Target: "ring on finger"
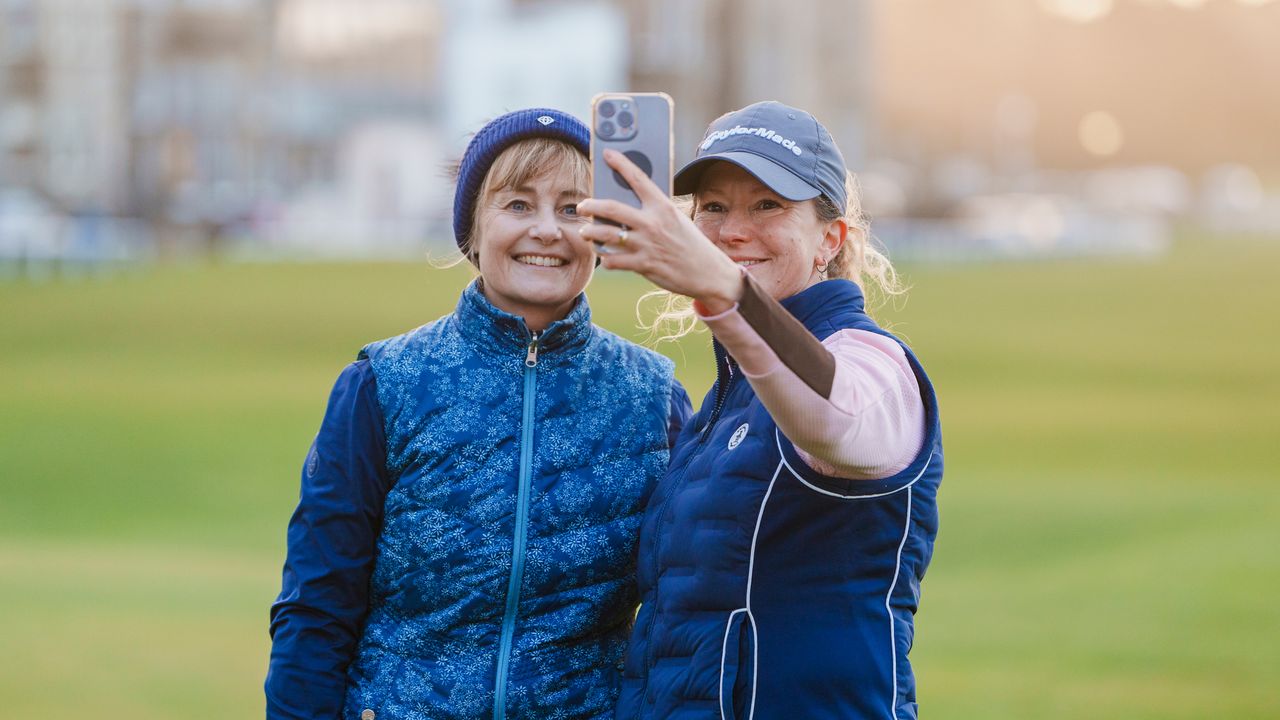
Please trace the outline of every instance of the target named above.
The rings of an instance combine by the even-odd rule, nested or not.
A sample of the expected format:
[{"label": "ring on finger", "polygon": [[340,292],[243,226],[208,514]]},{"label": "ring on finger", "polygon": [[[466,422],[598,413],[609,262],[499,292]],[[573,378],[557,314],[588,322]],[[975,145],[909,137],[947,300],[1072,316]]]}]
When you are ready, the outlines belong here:
[{"label": "ring on finger", "polygon": [[625,228],[620,228],[618,238],[618,244],[619,248],[625,248],[629,235],[629,231]]}]

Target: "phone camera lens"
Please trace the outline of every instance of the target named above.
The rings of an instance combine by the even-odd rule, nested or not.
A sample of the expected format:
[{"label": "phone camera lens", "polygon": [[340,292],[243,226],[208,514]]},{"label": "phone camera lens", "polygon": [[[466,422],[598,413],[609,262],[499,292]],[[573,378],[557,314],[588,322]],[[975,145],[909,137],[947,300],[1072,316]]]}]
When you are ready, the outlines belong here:
[{"label": "phone camera lens", "polygon": [[625,129],[630,128],[634,123],[634,117],[632,113],[624,110],[617,115],[617,122],[619,126]]},{"label": "phone camera lens", "polygon": [[601,138],[610,138],[615,134],[616,130],[615,124],[611,121],[606,120],[599,123],[598,132]]},{"label": "phone camera lens", "polygon": [[598,112],[601,117],[606,118],[612,118],[615,113],[615,108],[612,102],[605,101],[598,104]]}]

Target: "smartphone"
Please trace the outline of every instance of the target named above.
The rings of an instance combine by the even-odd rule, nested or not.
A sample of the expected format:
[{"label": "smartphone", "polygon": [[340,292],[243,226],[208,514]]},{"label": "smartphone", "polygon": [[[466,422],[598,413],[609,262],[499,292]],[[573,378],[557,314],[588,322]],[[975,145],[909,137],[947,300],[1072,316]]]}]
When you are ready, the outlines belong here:
[{"label": "smartphone", "polygon": [[[645,172],[665,194],[671,195],[674,146],[672,132],[673,105],[671,97],[664,93],[603,93],[593,97],[591,138],[592,196],[620,201],[635,207],[641,207],[640,199],[621,176],[604,162],[603,152],[606,148],[620,151]],[[617,224],[603,218],[597,218],[596,222]]]}]

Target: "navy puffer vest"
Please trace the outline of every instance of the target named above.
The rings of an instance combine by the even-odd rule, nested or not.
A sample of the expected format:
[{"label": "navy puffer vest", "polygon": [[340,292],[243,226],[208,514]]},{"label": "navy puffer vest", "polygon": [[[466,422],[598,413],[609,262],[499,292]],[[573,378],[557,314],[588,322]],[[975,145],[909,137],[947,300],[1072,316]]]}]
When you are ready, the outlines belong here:
[{"label": "navy puffer vest", "polygon": [[584,296],[567,318],[550,326],[534,340],[522,320],[492,307],[473,282],[452,314],[411,332],[367,347],[385,423],[388,469],[395,482],[387,497],[371,582],[368,620],[349,674],[345,716],[353,720],[371,709],[375,718],[598,718],[610,715],[617,692],[620,658],[636,605],[633,577],[636,539],[644,502],[667,465],[672,366],[669,360],[593,326]]},{"label": "navy puffer vest", "polygon": [[[918,379],[926,409],[926,436],[922,450],[906,470],[883,481],[845,480],[819,475],[804,464],[731,360],[717,344],[718,381],[675,445],[670,469],[653,494],[642,528],[638,572],[643,602],[627,652],[617,719],[805,718],[876,719],[916,717],[914,680],[908,658],[920,588],[937,530],[936,494],[943,470],[937,403],[931,384],[910,349],[906,353]],[[861,291],[851,281],[833,280],[817,284],[782,302],[819,340],[847,327],[884,333],[864,312]]]}]

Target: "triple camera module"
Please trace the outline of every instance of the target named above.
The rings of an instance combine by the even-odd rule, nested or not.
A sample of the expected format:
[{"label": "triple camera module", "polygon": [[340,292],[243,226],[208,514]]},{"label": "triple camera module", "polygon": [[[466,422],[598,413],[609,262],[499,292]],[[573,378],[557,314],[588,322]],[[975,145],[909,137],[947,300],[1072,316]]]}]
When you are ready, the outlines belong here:
[{"label": "triple camera module", "polygon": [[635,117],[630,101],[622,99],[601,100],[597,106],[597,134],[600,138],[615,141],[623,141],[633,139],[636,134]]}]

